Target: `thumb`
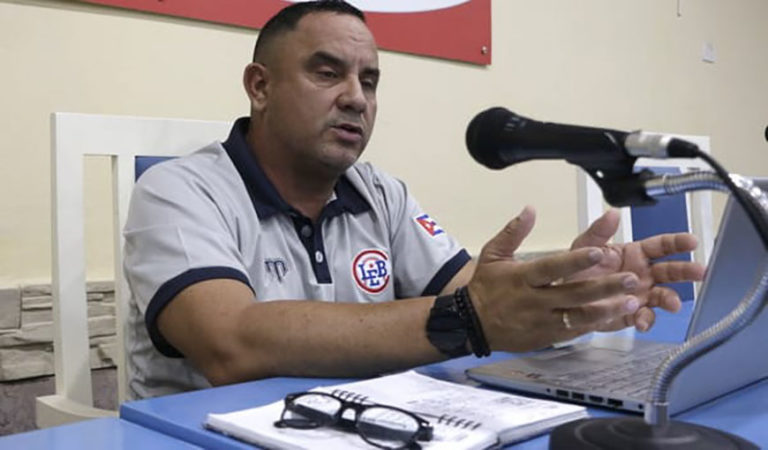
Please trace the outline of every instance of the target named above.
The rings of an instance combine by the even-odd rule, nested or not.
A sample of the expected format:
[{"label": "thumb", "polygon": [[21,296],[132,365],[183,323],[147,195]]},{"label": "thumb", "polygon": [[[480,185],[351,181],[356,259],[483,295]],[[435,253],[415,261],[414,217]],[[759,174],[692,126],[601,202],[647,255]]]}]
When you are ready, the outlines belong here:
[{"label": "thumb", "polygon": [[484,245],[479,258],[479,263],[486,263],[503,259],[512,259],[515,252],[533,228],[535,221],[535,210],[530,206],[525,206],[518,216],[506,224],[500,232]]},{"label": "thumb", "polygon": [[605,213],[591,224],[587,230],[576,238],[571,245],[571,250],[591,246],[598,247],[607,244],[616,232],[619,226],[620,214],[618,210],[612,208]]}]

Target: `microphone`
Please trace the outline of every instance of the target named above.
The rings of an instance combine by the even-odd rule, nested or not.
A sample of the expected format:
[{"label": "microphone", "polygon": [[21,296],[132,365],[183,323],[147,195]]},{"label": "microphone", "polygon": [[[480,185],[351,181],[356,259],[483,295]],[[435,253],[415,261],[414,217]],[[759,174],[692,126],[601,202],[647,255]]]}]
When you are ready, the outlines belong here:
[{"label": "microphone", "polygon": [[666,158],[671,157],[698,157],[698,148],[695,144],[669,136],[638,131],[630,132],[608,129],[536,121],[516,114],[502,107],[494,107],[480,113],[469,123],[466,134],[466,145],[473,159],[491,169],[501,169],[513,164],[533,159],[563,159],[586,169],[608,170],[632,166],[638,157]]}]

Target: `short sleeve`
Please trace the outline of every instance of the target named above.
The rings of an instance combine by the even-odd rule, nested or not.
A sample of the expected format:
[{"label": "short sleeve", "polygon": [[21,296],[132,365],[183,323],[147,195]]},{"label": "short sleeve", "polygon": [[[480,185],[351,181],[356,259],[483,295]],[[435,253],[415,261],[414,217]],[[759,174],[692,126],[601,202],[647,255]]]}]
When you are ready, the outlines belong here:
[{"label": "short sleeve", "polygon": [[389,220],[391,249],[393,256],[393,272],[395,277],[396,295],[400,298],[431,295],[437,295],[465,264],[471,259],[469,255],[450,234],[439,225],[437,221],[421,208],[417,201],[411,196],[405,184],[401,181],[379,171],[373,171],[373,179],[379,193],[378,201],[382,202]]},{"label": "short sleeve", "polygon": [[205,181],[184,170],[184,165],[171,161],[148,170],[137,183],[132,194],[127,222],[124,231],[124,271],[138,310],[143,316],[153,343],[158,350],[169,356],[178,356],[176,351],[161,337],[156,326],[156,319],[164,307],[183,289],[195,283],[209,279],[222,278],[237,279],[250,286],[250,282],[238,248],[236,217],[229,216],[216,201]]}]

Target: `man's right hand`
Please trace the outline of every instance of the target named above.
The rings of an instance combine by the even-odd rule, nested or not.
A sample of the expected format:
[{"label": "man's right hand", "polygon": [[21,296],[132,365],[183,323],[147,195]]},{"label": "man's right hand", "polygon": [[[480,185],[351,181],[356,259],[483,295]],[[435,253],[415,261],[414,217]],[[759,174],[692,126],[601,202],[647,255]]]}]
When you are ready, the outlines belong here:
[{"label": "man's right hand", "polygon": [[[514,259],[514,253],[532,229],[535,221],[535,212],[531,207],[527,207],[483,247],[473,276],[468,285],[469,293],[480,319],[485,335],[492,350],[520,352],[535,350],[559,341],[569,340],[579,335],[596,330],[604,323],[635,312],[640,306],[637,298],[631,294],[638,284],[638,277],[631,272],[617,272],[589,279],[567,282],[562,280],[600,263],[604,256],[603,250],[595,247],[585,247],[528,262],[519,262]],[[571,319],[563,319],[565,311]]]}]

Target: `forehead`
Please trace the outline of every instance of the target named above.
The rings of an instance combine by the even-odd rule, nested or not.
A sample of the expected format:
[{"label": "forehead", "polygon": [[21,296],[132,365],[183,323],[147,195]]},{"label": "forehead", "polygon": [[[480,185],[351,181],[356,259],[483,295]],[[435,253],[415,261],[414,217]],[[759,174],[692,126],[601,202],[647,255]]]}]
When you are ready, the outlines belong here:
[{"label": "forehead", "polygon": [[280,56],[294,56],[303,59],[319,52],[329,53],[351,63],[355,63],[368,67],[378,67],[378,55],[374,38],[364,22],[354,16],[329,12],[309,14],[300,19],[295,30],[287,34],[283,42],[285,54]]}]

